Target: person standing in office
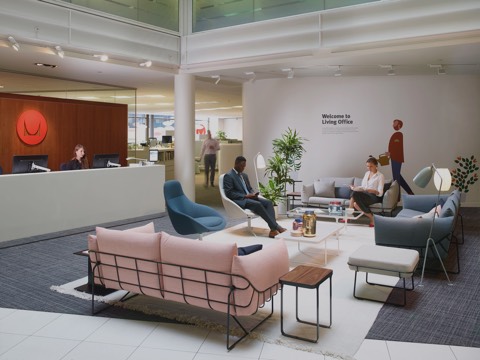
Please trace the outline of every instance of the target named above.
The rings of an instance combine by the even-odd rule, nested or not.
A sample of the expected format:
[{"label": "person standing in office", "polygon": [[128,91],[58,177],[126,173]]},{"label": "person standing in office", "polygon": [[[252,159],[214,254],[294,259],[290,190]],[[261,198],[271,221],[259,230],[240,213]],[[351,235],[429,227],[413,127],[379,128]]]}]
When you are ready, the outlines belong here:
[{"label": "person standing in office", "polygon": [[77,144],[74,149],[73,154],[74,154],[73,158],[66,163],[66,170],[75,170],[88,169],[89,167],[88,159],[86,155],[86,151],[84,146],[80,144]]},{"label": "person standing in office", "polygon": [[209,129],[207,132],[207,139],[204,140],[201,151],[200,158],[204,157],[205,175],[205,187],[208,187],[209,182],[212,188],[214,186],[214,180],[216,163],[217,155],[217,151],[220,150],[220,146],[218,140],[212,138],[211,132]]},{"label": "person standing in office", "polygon": [[266,221],[270,229],[269,237],[273,238],[280,233],[282,233],[287,230],[276,223],[274,210],[272,202],[267,199],[259,197],[259,193],[254,191],[250,184],[247,174],[243,173],[246,166],[246,159],[242,156],[238,156],[235,160],[234,168],[224,175],[224,188],[226,196],[244,209],[249,209]]}]

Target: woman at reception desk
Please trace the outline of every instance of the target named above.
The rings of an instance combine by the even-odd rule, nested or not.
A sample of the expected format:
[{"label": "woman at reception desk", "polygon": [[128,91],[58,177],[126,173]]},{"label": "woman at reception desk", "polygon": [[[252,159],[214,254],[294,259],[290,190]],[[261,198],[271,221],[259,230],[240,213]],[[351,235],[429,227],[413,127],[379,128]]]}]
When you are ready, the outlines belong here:
[{"label": "woman at reception desk", "polygon": [[89,167],[88,159],[86,155],[86,151],[84,146],[80,144],[77,144],[74,149],[73,154],[73,158],[67,162],[65,166],[65,170],[75,170],[88,169]]}]

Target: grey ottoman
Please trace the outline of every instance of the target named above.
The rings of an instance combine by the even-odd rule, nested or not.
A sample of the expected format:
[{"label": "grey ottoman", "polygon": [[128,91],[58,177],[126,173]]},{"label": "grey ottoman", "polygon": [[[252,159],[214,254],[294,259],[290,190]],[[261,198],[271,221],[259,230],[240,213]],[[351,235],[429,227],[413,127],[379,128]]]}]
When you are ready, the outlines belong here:
[{"label": "grey ottoman", "polygon": [[[403,306],[406,304],[406,290],[414,290],[413,274],[419,261],[419,253],[415,250],[381,246],[371,245],[364,245],[351,254],[348,261],[349,268],[355,271],[355,276],[353,294],[355,298],[376,301],[378,300],[356,296],[357,272],[366,272],[366,282],[370,285],[377,285],[386,287],[403,289],[403,304],[393,304]],[[392,286],[369,282],[368,277],[369,273],[393,276],[403,279],[403,287]],[[406,278],[411,278],[412,283],[410,288],[406,288]]]}]

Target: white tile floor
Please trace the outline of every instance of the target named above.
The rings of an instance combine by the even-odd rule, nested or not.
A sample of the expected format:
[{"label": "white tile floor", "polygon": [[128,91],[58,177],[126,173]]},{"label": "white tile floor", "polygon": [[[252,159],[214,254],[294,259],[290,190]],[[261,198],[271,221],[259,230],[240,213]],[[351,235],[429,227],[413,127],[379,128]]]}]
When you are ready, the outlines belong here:
[{"label": "white tile floor", "polygon": [[[259,359],[266,360],[316,360],[320,359],[333,360],[333,358],[248,339],[238,345],[234,350],[227,352],[225,346],[225,336],[203,329],[185,325],[149,322],[40,312],[0,308],[0,360],[53,360],[62,359],[66,360],[83,359],[95,360],[112,359],[147,360],[163,358],[173,360]],[[355,356],[357,360],[398,360],[402,359],[471,360],[480,359],[480,348],[475,348],[381,341],[365,340]]]}]

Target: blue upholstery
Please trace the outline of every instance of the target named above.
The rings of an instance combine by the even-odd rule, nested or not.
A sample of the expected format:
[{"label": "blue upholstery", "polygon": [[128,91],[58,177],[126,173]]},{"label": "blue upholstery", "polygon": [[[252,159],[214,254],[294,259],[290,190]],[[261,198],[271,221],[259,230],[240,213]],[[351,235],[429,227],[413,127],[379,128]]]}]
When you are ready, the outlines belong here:
[{"label": "blue upholstery", "polygon": [[[432,222],[432,218],[413,218],[417,215],[421,215],[430,211],[436,205],[437,195],[412,195],[402,194],[403,210],[394,218],[387,218],[375,215],[375,241],[376,245],[389,246],[416,249],[421,251],[425,248]],[[432,237],[437,245],[441,257],[445,259],[448,254],[450,244],[460,205],[460,197],[457,190],[448,195],[441,196],[441,200],[444,204],[439,217],[435,219]]]},{"label": "blue upholstery", "polygon": [[67,163],[61,163],[60,166],[60,171],[63,171],[68,170],[67,167]]},{"label": "blue upholstery", "polygon": [[226,225],[226,221],[222,215],[215,210],[207,206],[195,203],[186,197],[180,183],[176,180],[170,180],[165,182],[164,187],[164,196],[168,214],[175,230],[181,235],[198,234],[200,235],[206,232],[217,231],[224,229]]}]

